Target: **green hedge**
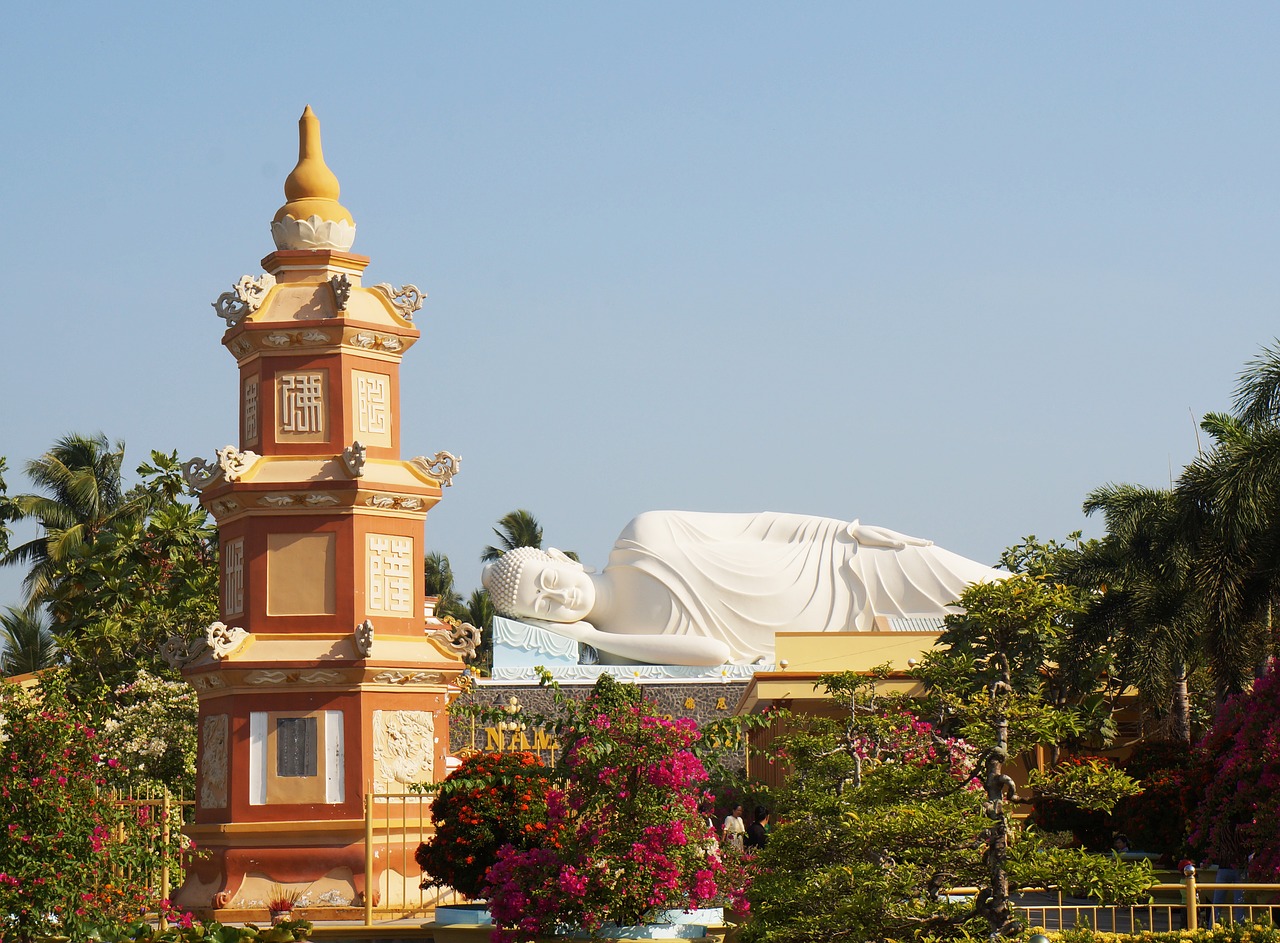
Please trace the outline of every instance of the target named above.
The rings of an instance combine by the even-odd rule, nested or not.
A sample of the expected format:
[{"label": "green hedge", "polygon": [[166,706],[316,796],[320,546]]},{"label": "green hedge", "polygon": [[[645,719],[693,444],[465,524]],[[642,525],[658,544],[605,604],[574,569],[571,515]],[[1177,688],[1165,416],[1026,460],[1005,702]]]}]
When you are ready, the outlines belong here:
[{"label": "green hedge", "polygon": [[305,920],[285,920],[272,926],[261,927],[251,924],[239,927],[227,926],[214,921],[206,923],[193,922],[188,926],[174,925],[162,931],[153,925],[145,922],[97,928],[81,940],[54,936],[43,938],[48,943],[63,941],[70,943],[292,943],[309,940],[313,924]]}]

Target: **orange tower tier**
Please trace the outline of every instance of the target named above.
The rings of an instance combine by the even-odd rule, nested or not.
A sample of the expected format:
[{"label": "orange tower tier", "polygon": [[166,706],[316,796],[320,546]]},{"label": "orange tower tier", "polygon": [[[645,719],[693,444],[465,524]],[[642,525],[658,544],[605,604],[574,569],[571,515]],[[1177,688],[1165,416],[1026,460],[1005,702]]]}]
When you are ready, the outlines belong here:
[{"label": "orange tower tier", "polygon": [[300,161],[285,183],[287,201],[271,224],[277,250],[263,260],[264,275],[243,277],[213,305],[228,327],[221,341],[239,363],[239,445],[220,448],[214,461],[191,460],[184,473],[219,524],[221,617],[196,645],[169,652],[198,693],[200,705],[195,824],[187,829],[199,849],[176,901],[200,910],[261,908],[276,883],[304,892],[312,906],[352,906],[377,889],[388,862],[411,861],[418,834],[387,837],[375,851],[374,873],[366,874],[365,797],[403,792],[408,784],[442,779],[449,734],[445,709],[475,641],[471,627],[450,627],[424,614],[423,541],[425,516],[458,469],[451,453],[401,459],[399,360],[421,336],[412,319],[424,296],[415,286],[361,285],[368,259],[351,253],[355,223],[338,201],[338,183],[321,155],[318,120],[308,107],[300,121]]}]

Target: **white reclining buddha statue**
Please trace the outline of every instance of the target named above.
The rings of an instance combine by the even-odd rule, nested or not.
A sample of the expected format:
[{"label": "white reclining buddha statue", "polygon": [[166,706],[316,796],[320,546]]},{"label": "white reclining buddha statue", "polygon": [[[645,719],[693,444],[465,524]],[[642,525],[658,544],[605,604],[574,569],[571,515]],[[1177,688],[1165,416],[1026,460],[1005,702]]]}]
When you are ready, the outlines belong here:
[{"label": "white reclining buddha statue", "polygon": [[1009,575],[921,540],[878,527],[800,514],[655,511],[636,516],[618,537],[602,572],[593,572],[556,550],[514,549],[484,568],[482,579],[496,612],[595,647],[602,663],[712,666],[773,660],[776,632],[852,632],[873,630],[876,616],[938,617],[958,610],[952,605],[970,583],[1000,579]]}]

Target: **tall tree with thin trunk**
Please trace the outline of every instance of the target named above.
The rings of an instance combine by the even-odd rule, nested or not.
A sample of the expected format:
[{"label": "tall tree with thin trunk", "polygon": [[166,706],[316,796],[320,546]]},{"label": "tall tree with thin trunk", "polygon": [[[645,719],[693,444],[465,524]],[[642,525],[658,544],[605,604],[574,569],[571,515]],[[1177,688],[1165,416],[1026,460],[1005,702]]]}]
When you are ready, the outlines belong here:
[{"label": "tall tree with thin trunk", "polygon": [[122,490],[121,467],[124,456],[124,443],[109,444],[104,435],[88,436],[73,434],[62,437],[44,456],[26,463],[25,472],[40,491],[16,495],[10,500],[14,520],[33,520],[41,526],[40,535],[7,551],[0,563],[29,567],[24,582],[28,602],[44,601],[54,588],[59,564],[85,554],[98,535],[116,520],[146,512],[145,499],[126,496]]},{"label": "tall tree with thin trunk", "polygon": [[1134,685],[1159,716],[1169,715],[1172,738],[1189,745],[1192,733],[1188,683],[1192,671],[1205,660],[1205,610],[1191,574],[1196,535],[1187,531],[1175,491],[1128,484],[1110,484],[1091,491],[1084,504],[1086,514],[1102,513],[1108,531],[1105,537],[1075,556],[1075,577],[1096,588],[1082,617],[1083,622],[1104,621],[1115,626],[1116,671],[1124,682]]},{"label": "tall tree with thin trunk", "polygon": [[465,620],[466,616],[465,608],[455,585],[455,578],[448,555],[438,552],[432,552],[424,556],[424,589],[426,595],[437,597],[435,612],[437,616],[450,616]]}]

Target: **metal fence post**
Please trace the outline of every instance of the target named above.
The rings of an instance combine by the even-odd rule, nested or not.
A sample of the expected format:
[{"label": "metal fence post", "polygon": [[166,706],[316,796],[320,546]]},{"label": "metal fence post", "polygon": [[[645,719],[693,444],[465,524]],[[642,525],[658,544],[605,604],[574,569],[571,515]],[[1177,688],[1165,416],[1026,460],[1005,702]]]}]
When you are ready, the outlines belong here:
[{"label": "metal fence post", "polygon": [[1198,929],[1198,905],[1195,874],[1196,870],[1193,865],[1188,864],[1184,869],[1186,891],[1185,891],[1187,911],[1187,930],[1194,931]]},{"label": "metal fence post", "polygon": [[170,813],[170,795],[166,785],[162,793],[161,816],[162,827],[161,832],[162,847],[161,858],[161,899],[159,919],[159,930],[164,931],[168,926],[166,902],[170,900],[170,864],[171,836],[169,819]]}]

